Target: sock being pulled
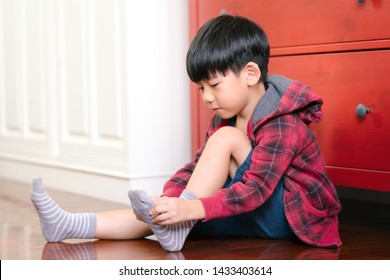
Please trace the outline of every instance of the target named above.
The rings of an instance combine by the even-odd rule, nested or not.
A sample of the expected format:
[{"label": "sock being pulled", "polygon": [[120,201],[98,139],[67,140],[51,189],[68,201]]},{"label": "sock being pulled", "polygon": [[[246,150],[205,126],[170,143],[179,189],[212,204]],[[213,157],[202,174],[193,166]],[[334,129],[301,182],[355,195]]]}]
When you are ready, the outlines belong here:
[{"label": "sock being pulled", "polygon": [[94,238],[96,231],[96,213],[71,213],[64,210],[59,206],[57,204],[46,192],[41,178],[34,178],[33,181],[31,195],[31,200],[37,211],[40,219],[41,228],[44,238],[49,242],[57,242],[72,238],[89,239]]},{"label": "sock being pulled", "polygon": [[[193,220],[187,221],[181,223],[168,225],[159,225],[152,222],[152,218],[149,212],[154,207],[155,203],[144,191],[140,190],[130,190],[128,194],[134,213],[150,226],[153,232],[156,236],[162,247],[167,251],[179,251],[181,250],[190,231],[193,227],[196,224],[197,220]],[[180,197],[181,198],[187,200],[193,200],[198,198],[190,192],[185,189]]]}]

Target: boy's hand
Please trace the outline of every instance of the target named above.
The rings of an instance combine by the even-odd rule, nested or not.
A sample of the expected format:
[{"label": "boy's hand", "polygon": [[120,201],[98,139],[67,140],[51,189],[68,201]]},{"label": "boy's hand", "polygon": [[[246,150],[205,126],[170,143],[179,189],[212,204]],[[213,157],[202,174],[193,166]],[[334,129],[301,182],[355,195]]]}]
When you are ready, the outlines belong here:
[{"label": "boy's hand", "polygon": [[[160,199],[161,201],[161,197],[159,196],[150,196],[151,199],[157,204]],[[136,215],[137,220],[142,221],[140,222],[144,222],[144,220],[138,216]]]},{"label": "boy's hand", "polygon": [[194,200],[188,201],[180,198],[172,197],[161,197],[156,203],[155,207],[151,209],[150,213],[153,219],[153,222],[157,224],[164,225],[173,224],[183,222],[188,220],[192,220],[203,219],[205,215],[203,206],[200,200]]}]

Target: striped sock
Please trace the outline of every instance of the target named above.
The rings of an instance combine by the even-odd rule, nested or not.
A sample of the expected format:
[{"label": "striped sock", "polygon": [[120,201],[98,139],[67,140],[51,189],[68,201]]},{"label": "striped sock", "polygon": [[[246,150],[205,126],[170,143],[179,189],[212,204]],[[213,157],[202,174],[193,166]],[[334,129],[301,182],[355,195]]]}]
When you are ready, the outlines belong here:
[{"label": "striped sock", "polygon": [[[130,199],[133,210],[135,214],[146,222],[152,230],[155,235],[163,248],[167,251],[179,251],[181,250],[190,231],[193,227],[196,224],[197,220],[186,221],[182,223],[167,225],[159,225],[152,222],[152,218],[149,212],[151,208],[155,205],[154,201],[142,190],[130,190],[128,194]],[[193,194],[186,190],[184,190],[180,198],[188,200],[192,200],[197,198]]]},{"label": "striped sock", "polygon": [[46,192],[41,178],[34,178],[31,193],[31,200],[37,210],[40,220],[42,232],[45,239],[49,242],[58,242],[67,239],[74,238],[89,239],[93,238],[96,232],[96,214],[92,213],[70,213],[59,207],[56,203]]}]

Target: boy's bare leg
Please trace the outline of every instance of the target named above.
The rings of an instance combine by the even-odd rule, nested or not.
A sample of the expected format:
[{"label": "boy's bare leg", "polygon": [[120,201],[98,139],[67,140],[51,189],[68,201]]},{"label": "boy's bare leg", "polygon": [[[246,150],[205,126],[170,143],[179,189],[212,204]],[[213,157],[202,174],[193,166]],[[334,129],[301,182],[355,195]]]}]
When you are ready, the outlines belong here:
[{"label": "boy's bare leg", "polygon": [[[187,200],[194,200],[200,197],[205,197],[213,194],[224,186],[228,175],[233,178],[237,169],[246,159],[252,148],[249,139],[239,129],[232,127],[225,127],[220,129],[211,136],[208,141],[186,188],[180,198]],[[151,228],[155,234],[163,248],[169,251],[176,251],[181,250],[188,234],[197,221],[191,220],[178,224],[169,224],[165,225],[155,224],[150,214],[150,210],[156,205],[143,191],[129,190],[129,196],[134,210]]]},{"label": "boy's bare leg", "polygon": [[246,159],[252,148],[251,144],[247,136],[243,134],[240,130],[234,127],[223,127],[214,133],[209,139],[190,179],[187,185],[186,189],[198,197],[198,198],[210,196],[223,187],[229,174],[232,179],[233,178],[237,169]]},{"label": "boy's bare leg", "polygon": [[95,238],[100,239],[120,239],[124,240],[129,239],[137,239],[145,237],[153,234],[153,233],[147,224],[137,219],[135,215],[131,209],[122,209],[124,210],[119,210],[103,212],[96,213],[97,225]]}]

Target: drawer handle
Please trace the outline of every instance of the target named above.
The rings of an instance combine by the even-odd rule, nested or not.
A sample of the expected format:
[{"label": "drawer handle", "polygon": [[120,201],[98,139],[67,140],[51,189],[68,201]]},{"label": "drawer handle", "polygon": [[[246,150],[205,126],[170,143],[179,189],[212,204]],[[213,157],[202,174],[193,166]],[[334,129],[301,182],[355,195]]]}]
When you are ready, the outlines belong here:
[{"label": "drawer handle", "polygon": [[365,0],[358,0],[358,3],[362,3],[361,4],[365,2]]},{"label": "drawer handle", "polygon": [[220,12],[220,15],[229,15],[228,11],[226,9],[222,9]]},{"label": "drawer handle", "polygon": [[360,118],[364,118],[366,115],[366,114],[370,112],[370,109],[368,108],[363,104],[359,104],[356,109],[357,116]]}]

